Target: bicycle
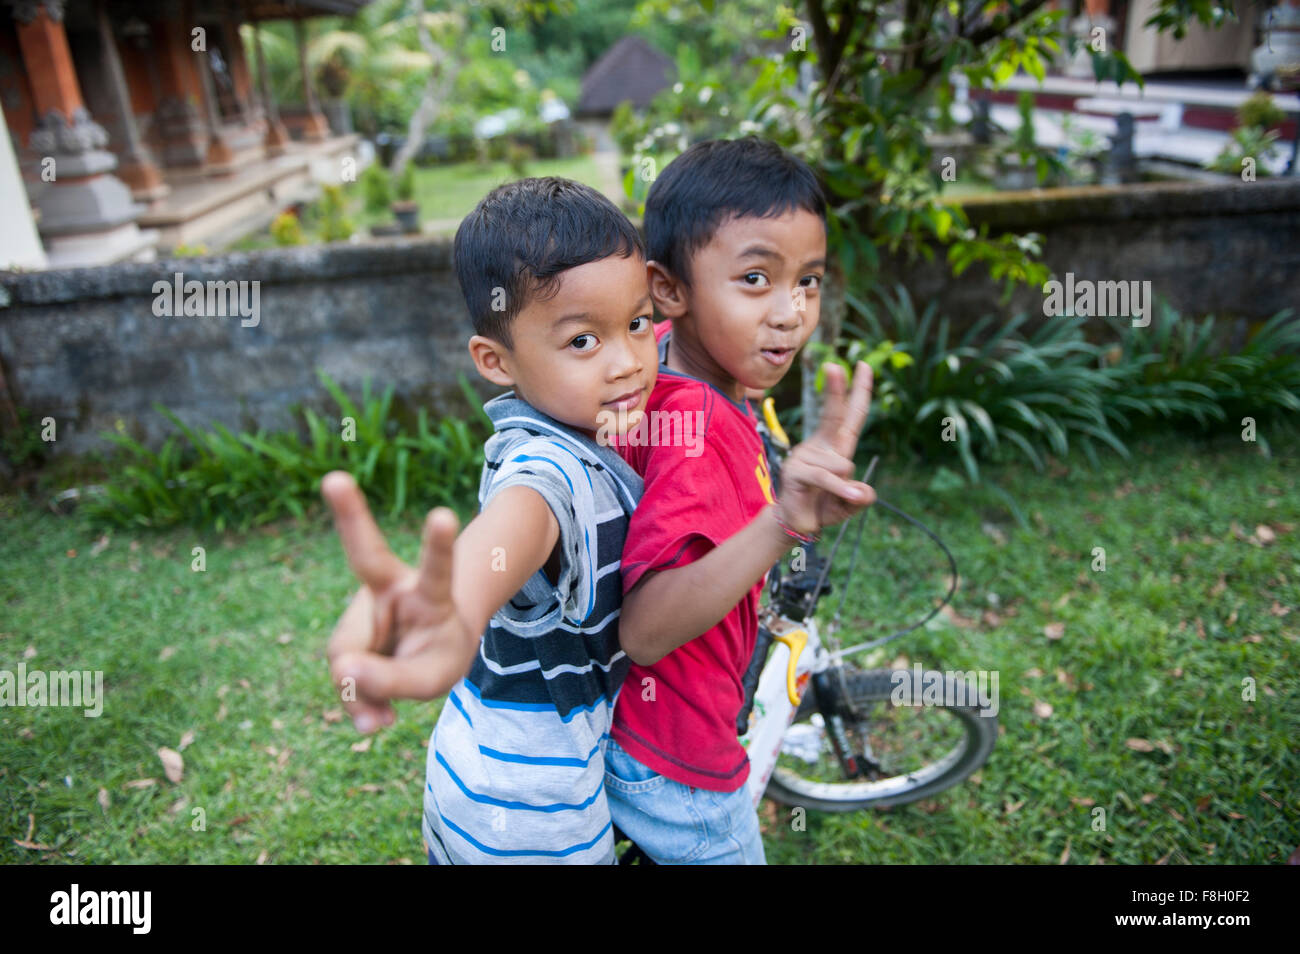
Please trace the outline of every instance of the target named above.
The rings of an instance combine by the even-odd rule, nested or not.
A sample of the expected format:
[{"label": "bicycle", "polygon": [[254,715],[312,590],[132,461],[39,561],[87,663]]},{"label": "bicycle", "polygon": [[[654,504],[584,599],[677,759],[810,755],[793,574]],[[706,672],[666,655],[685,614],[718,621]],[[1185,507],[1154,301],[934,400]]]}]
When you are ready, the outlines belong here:
[{"label": "bicycle", "polygon": [[[947,595],[924,619],[888,636],[846,647],[840,646],[839,625],[845,593],[823,637],[815,616],[818,600],[829,594],[828,573],[851,521],[841,525],[828,556],[819,556],[814,545],[803,548],[801,566],[787,575],[782,560],[769,573],[757,647],[744,679],[746,703],[737,717],[737,731],[750,757],[749,789],[755,808],[765,795],[778,803],[824,811],[841,812],[905,804],[937,794],[965,780],[988,759],[997,737],[996,710],[969,677],[959,680],[955,674],[903,669],[859,669],[848,657],[891,641],[925,624],[949,602],[958,584],[957,564],[945,545],[928,527],[877,496],[876,503],[854,519],[860,521],[847,576],[851,579],[866,522],[875,508],[887,509],[923,531],[943,550],[952,571]],[[779,480],[779,463],[790,446],[769,397],[764,400],[760,433],[768,449],[774,487]],[[933,712],[947,719],[954,745],[933,747],[929,725],[920,723]],[[870,483],[877,460],[872,460],[863,481]],[[937,704],[916,705],[916,701],[937,698]]]}]

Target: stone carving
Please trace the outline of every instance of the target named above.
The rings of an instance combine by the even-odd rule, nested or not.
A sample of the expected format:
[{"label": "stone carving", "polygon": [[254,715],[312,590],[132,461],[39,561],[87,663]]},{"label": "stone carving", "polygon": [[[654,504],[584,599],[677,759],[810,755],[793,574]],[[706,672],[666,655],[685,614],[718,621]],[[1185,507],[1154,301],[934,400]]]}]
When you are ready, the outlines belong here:
[{"label": "stone carving", "polygon": [[29,139],[30,147],[43,155],[61,155],[86,153],[106,147],[110,139],[105,129],[93,120],[85,107],[78,107],[73,110],[70,122],[56,109],[48,110],[38,122]]},{"label": "stone carving", "polygon": [[9,0],[9,5],[12,9],[14,18],[23,25],[27,25],[37,18],[42,7],[53,22],[63,22],[64,16],[65,0]]}]

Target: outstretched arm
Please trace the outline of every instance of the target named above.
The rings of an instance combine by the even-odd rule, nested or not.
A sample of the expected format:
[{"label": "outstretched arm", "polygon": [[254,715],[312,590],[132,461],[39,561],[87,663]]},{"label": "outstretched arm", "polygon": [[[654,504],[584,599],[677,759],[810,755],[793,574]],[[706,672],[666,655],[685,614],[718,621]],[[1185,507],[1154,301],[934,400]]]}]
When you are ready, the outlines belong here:
[{"label": "outstretched arm", "polygon": [[447,508],[435,508],[426,519],[418,568],[411,568],[392,554],[352,477],[335,471],[322,480],[322,492],[334,513],[336,526],[352,569],[363,585],[337,624],[329,646],[331,673],[358,728],[366,732],[392,720],[391,700],[399,698],[429,699],[446,693],[469,669],[488,621],[548,559],[560,535],[552,510],[538,492],[522,486],[507,487],[457,536],[457,519]]}]

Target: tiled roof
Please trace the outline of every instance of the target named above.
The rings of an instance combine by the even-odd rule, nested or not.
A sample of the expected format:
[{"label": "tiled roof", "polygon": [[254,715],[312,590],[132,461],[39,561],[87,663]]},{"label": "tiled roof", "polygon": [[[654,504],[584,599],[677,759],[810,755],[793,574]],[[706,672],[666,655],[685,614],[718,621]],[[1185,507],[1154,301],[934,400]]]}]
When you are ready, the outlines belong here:
[{"label": "tiled roof", "polygon": [[584,75],[581,82],[581,93],[576,113],[580,115],[603,115],[611,113],[621,102],[629,100],[636,106],[646,107],[658,92],[668,86],[675,71],[673,61],[639,36],[629,35],[620,39],[596,61]]}]

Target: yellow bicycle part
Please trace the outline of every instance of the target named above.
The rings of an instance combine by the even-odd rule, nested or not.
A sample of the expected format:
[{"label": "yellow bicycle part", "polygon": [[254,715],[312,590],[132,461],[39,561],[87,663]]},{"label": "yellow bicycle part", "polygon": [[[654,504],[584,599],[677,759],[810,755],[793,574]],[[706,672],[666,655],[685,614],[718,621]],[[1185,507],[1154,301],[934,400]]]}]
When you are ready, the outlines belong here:
[{"label": "yellow bicycle part", "polygon": [[796,683],[796,668],[799,656],[808,642],[808,633],[800,628],[786,633],[775,635],[774,639],[786,645],[790,652],[790,656],[787,667],[787,694],[792,705],[796,707],[801,703]]},{"label": "yellow bicycle part", "polygon": [[775,409],[774,399],[770,396],[763,399],[762,409],[765,422],[775,441],[785,449],[790,449],[790,442],[778,419]]}]

